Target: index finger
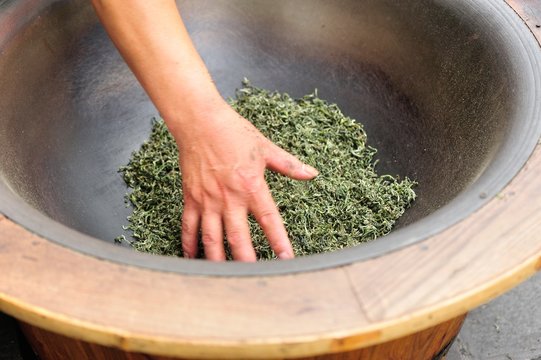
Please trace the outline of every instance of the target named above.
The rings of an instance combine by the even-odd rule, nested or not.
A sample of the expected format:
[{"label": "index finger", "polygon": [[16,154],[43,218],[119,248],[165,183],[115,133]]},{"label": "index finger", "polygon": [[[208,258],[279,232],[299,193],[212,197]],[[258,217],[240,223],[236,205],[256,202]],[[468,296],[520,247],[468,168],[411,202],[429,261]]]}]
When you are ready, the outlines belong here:
[{"label": "index finger", "polygon": [[264,232],[275,254],[281,259],[290,259],[294,257],[293,249],[289,240],[288,235],[281,216],[269,190],[267,185],[261,191],[253,195],[252,201],[250,209],[252,213]]}]

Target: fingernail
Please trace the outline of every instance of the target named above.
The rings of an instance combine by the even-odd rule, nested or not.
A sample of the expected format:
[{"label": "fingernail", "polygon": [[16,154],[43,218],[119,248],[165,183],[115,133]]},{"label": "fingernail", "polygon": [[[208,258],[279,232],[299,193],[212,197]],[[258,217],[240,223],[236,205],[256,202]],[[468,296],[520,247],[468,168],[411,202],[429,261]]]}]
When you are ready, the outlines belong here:
[{"label": "fingernail", "polygon": [[287,251],[285,251],[281,252],[278,256],[279,259],[290,259],[294,258],[293,254],[291,254],[291,253]]},{"label": "fingernail", "polygon": [[313,167],[309,165],[305,164],[304,163],[303,168],[304,172],[308,175],[316,177],[319,173],[319,171]]}]

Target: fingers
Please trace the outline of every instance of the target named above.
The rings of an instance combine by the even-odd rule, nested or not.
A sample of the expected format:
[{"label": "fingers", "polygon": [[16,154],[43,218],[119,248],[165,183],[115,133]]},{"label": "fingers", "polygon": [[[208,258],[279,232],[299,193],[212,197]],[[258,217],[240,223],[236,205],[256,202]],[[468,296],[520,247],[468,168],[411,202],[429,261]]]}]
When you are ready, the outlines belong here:
[{"label": "fingers", "polygon": [[309,180],[317,176],[319,172],[313,167],[302,162],[296,157],[272,143],[270,146],[271,151],[269,151],[266,161],[269,169],[296,180]]},{"label": "fingers", "polygon": [[[225,224],[227,239],[234,259],[238,261],[255,262],[257,258],[251,239],[249,226],[247,220],[247,212],[243,207],[224,212],[223,219],[218,213],[206,213],[200,218],[199,213],[194,209],[186,208],[183,214],[182,223],[182,244],[185,258],[193,258],[197,257],[199,226],[201,222],[202,241],[206,259],[213,261],[222,261],[226,259],[223,240],[223,228]],[[281,217],[268,188],[267,186],[262,191],[255,195],[253,199],[252,213],[264,232],[274,252],[281,259],[290,259],[294,257],[294,253]]]},{"label": "fingers", "polygon": [[[257,260],[256,254],[252,245],[249,226],[247,220],[247,212],[241,208],[231,211],[227,211],[224,215],[224,221],[227,237],[232,253],[234,259],[240,261],[253,262]],[[213,261],[223,261],[226,259],[223,241],[223,226],[220,214],[208,213],[202,217],[201,225],[202,233],[202,241],[206,259]],[[189,211],[190,209],[184,211],[182,222],[182,245],[185,258],[193,258],[197,257],[198,243],[199,217],[197,211]]]},{"label": "fingers", "polygon": [[257,260],[256,254],[253,247],[250,235],[250,231],[247,219],[247,214],[246,210],[242,208],[229,211],[226,211],[224,215],[224,222],[226,230],[226,235],[234,259],[240,261],[253,262]]},{"label": "fingers", "polygon": [[206,259],[213,261],[224,261],[226,258],[223,243],[223,230],[221,218],[218,214],[206,213],[201,222],[198,210],[189,207],[184,210],[182,218],[182,247],[185,258],[196,258],[198,252],[199,230],[201,224],[202,234],[201,240],[203,244]]},{"label": "fingers", "polygon": [[252,209],[252,213],[261,227],[267,238],[275,254],[281,259],[290,259],[294,257],[294,253],[281,217],[267,186],[266,188],[254,197]]},{"label": "fingers", "polygon": [[226,259],[225,254],[223,240],[223,229],[221,216],[216,213],[207,213],[202,216],[201,224],[202,236],[202,241],[206,259],[213,261],[223,261]]},{"label": "fingers", "polygon": [[182,216],[182,226],[181,228],[182,232],[181,239],[182,244],[183,254],[185,258],[196,258],[198,251],[198,237],[199,233],[200,219],[199,212],[195,209],[188,206],[185,206]]}]

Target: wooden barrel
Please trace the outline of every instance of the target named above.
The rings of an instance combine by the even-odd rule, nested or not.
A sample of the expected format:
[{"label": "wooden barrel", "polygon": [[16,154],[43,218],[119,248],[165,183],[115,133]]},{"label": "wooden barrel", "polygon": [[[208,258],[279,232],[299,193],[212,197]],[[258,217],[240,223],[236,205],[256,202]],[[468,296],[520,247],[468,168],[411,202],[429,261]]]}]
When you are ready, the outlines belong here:
[{"label": "wooden barrel", "polygon": [[[43,359],[218,359],[408,359],[429,359],[443,356],[447,346],[456,335],[466,312],[511,288],[541,268],[541,185],[541,145],[538,144],[524,166],[497,196],[492,197],[470,215],[416,242],[407,244],[385,254],[330,266],[294,272],[262,273],[251,276],[220,276],[214,273],[185,273],[141,266],[115,260],[116,249],[104,258],[81,251],[41,234],[40,222],[31,231],[4,215],[0,215],[0,310],[19,319],[30,342]],[[541,40],[541,4],[525,0],[511,0],[510,4],[523,18],[537,38]],[[541,96],[537,93],[518,94],[533,99],[538,113]],[[17,24],[0,22],[0,35]],[[540,50],[528,47],[529,54]],[[26,1],[30,6],[41,1]],[[487,194],[479,193],[479,198],[486,198]]]},{"label": "wooden barrel", "polygon": [[[463,315],[419,332],[395,340],[361,349],[333,354],[296,358],[296,360],[354,360],[358,359],[369,360],[438,360],[444,358],[458,333],[466,316]],[[74,339],[47,331],[25,323],[20,323],[21,327],[35,352],[43,360],[155,360],[191,360],[187,358],[155,356],[147,354],[128,352],[113,348],[90,343]]]}]

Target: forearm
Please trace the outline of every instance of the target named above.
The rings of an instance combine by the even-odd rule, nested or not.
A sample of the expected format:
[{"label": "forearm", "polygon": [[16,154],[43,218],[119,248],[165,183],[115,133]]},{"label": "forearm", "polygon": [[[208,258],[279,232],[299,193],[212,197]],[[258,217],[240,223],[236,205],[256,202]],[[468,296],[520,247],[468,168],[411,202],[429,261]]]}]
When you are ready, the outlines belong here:
[{"label": "forearm", "polygon": [[225,260],[223,237],[225,231],[234,258],[245,261],[256,261],[256,256],[250,238],[250,231],[246,218],[250,212],[260,224],[277,256],[281,258],[290,258],[294,256],[284,225],[264,178],[266,167],[295,179],[308,180],[317,175],[317,171],[270,142],[246,119],[240,116],[221,98],[203,62],[192,43],[173,0],[92,0],[97,13],[113,41],[162,115],[179,146],[179,164],[181,168],[184,203],[182,218],[182,243],[185,256],[196,257],[200,231],[207,258],[214,260]]},{"label": "forearm", "polygon": [[214,85],[204,63],[197,52],[185,28],[174,0],[92,0],[95,9],[109,35],[132,70],[172,130],[192,125],[183,123],[201,117],[201,111],[217,106],[223,106],[223,102]]}]

